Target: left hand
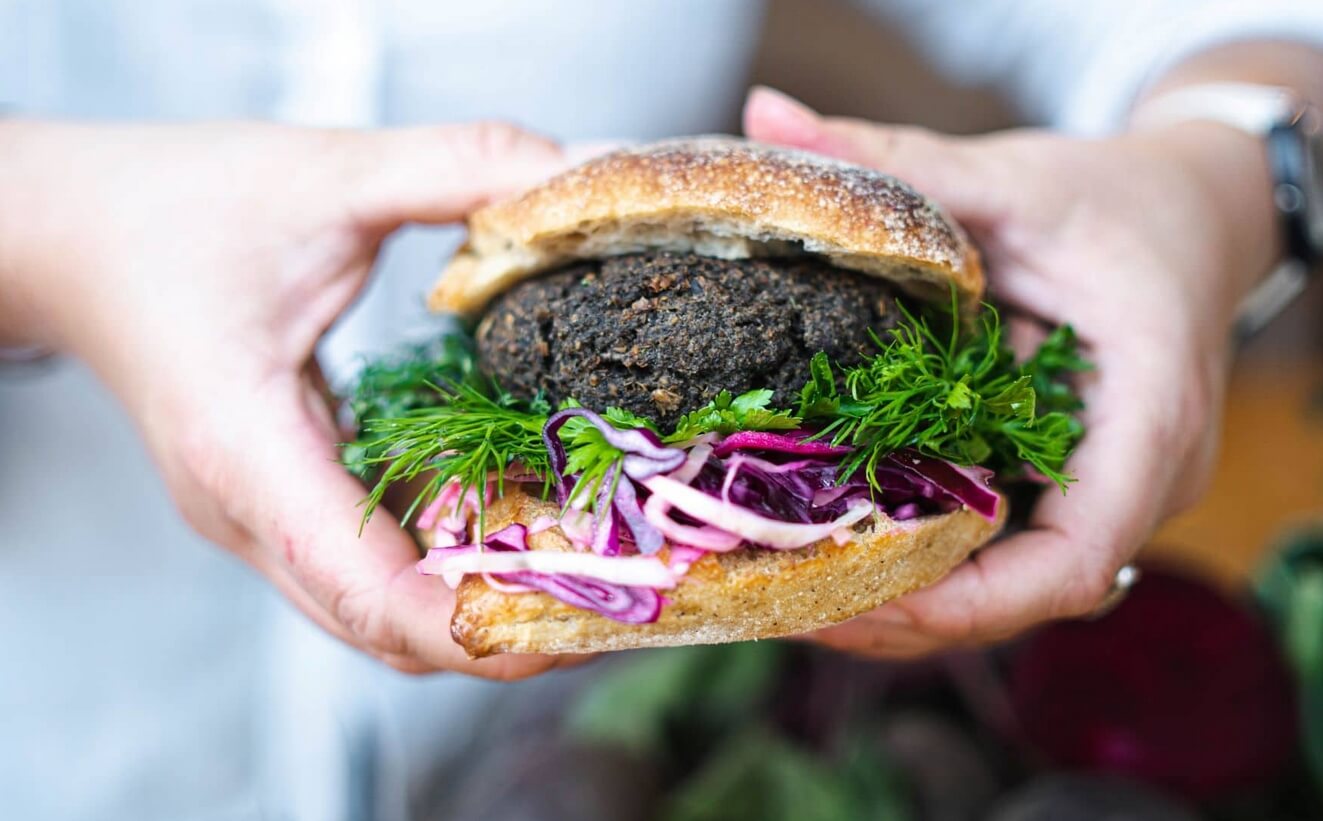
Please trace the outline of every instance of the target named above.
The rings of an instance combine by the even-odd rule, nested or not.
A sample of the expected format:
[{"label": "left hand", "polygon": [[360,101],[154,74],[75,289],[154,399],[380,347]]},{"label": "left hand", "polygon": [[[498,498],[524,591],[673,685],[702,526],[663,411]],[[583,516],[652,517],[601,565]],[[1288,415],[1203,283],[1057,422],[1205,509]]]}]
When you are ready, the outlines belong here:
[{"label": "left hand", "polygon": [[991,297],[1010,313],[1052,324],[1072,323],[1097,370],[1081,380],[1087,434],[1067,468],[1078,480],[1065,496],[1049,489],[1032,513],[1029,529],[980,551],[939,583],[812,637],[834,647],[880,656],[914,656],[954,646],[997,641],[1044,621],[1090,613],[1101,604],[1119,568],[1129,561],[1160,522],[1198,500],[1211,473],[1229,358],[1229,327],[1239,300],[1272,259],[1273,229],[1262,148],[1251,138],[1223,126],[1204,124],[1096,141],[1075,140],[1039,131],[1017,131],[972,138],[949,138],[918,129],[823,117],[774,91],[755,89],[744,110],[747,136],[831,155],[891,172],[943,205],[971,234],[985,256]]}]

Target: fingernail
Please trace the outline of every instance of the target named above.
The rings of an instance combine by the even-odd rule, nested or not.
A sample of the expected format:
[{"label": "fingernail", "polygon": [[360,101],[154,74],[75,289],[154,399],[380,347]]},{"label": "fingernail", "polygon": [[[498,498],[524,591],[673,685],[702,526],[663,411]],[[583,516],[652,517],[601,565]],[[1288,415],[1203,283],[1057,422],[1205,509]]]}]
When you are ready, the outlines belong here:
[{"label": "fingernail", "polygon": [[763,132],[770,130],[777,141],[798,143],[811,142],[821,135],[821,117],[812,109],[798,100],[778,90],[764,86],[756,86],[750,92],[746,107],[747,115],[757,126],[756,131]]}]

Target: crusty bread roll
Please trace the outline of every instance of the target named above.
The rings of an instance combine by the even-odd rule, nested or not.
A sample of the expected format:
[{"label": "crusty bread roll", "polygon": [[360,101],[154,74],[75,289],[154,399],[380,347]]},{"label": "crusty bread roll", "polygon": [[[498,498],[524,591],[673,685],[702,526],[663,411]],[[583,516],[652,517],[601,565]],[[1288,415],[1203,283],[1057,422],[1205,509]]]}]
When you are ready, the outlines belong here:
[{"label": "crusty bread roll", "polygon": [[[504,594],[489,587],[479,576],[468,576],[460,585],[451,629],[454,639],[474,658],[499,653],[582,653],[636,648],[720,643],[798,634],[847,620],[905,593],[936,582],[998,532],[1008,505],[1002,500],[999,519],[994,523],[967,509],[901,522],[867,519],[855,528],[855,538],[841,546],[829,539],[799,550],[742,549],[726,554],[709,554],[695,564],[677,587],[664,593],[668,601],[655,624],[622,624],[592,612],[571,607],[543,593]],[[487,528],[492,532],[513,523],[530,524],[541,516],[555,516],[560,509],[554,504],[512,488],[487,509]],[[528,537],[532,550],[572,550],[571,544],[557,527]]]},{"label": "crusty bread roll", "polygon": [[691,252],[727,259],[812,253],[829,259],[836,266],[887,279],[919,297],[947,299],[953,283],[966,306],[974,306],[983,294],[984,279],[979,257],[961,228],[933,203],[901,181],[874,170],[798,151],[717,136],[662,142],[608,154],[569,171],[510,200],[496,203],[470,215],[468,240],[443,273],[428,302],[432,309],[472,316],[480,313],[490,300],[522,280],[575,260],[649,251]]},{"label": "crusty bread roll", "polygon": [[[433,309],[475,317],[496,296],[527,278],[577,260],[651,251],[690,252],[729,259],[806,254],[823,256],[836,266],[883,278],[920,297],[948,300],[953,285],[965,307],[975,307],[985,283],[978,255],[961,228],[937,206],[900,181],[870,169],[804,153],[727,138],[710,137],[666,142],[611,153],[567,172],[515,198],[486,207],[469,217],[469,240],[446,269],[428,301]],[[866,519],[844,546],[828,540],[797,550],[742,549],[703,557],[667,598],[657,623],[628,625],[566,605],[543,593],[503,594],[476,576],[466,577],[459,587],[451,633],[470,654],[591,652],[629,648],[723,642],[791,635],[841,622],[942,577],[1000,530],[1007,506],[994,523],[967,509],[903,522]],[[488,510],[487,531],[557,513],[557,507],[510,487]],[[559,527],[529,536],[533,550],[573,549]]]}]

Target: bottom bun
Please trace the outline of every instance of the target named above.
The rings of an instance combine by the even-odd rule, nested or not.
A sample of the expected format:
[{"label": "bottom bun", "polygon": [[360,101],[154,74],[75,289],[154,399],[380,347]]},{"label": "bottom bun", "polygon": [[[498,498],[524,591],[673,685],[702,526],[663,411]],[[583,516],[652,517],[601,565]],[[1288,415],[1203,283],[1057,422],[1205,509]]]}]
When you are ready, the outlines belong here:
[{"label": "bottom bun", "polygon": [[[492,589],[478,576],[466,577],[457,591],[452,637],[474,658],[501,653],[583,653],[638,648],[733,642],[798,634],[839,623],[940,579],[999,531],[1008,505],[1003,498],[995,523],[967,509],[900,522],[868,519],[856,526],[854,538],[841,546],[828,539],[798,550],[740,549],[726,554],[710,553],[694,564],[675,590],[669,590],[659,620],[649,624],[626,624],[564,604],[542,592],[507,594]],[[511,491],[488,507],[487,532],[559,513],[556,505],[507,487]],[[528,537],[532,550],[573,550],[558,527]]]}]

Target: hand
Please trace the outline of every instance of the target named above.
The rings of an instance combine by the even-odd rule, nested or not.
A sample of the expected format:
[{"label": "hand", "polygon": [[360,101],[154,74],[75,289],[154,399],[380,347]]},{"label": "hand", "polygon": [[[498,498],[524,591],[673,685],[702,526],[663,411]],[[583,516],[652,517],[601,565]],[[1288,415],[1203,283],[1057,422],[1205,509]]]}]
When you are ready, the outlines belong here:
[{"label": "hand", "polygon": [[745,109],[745,131],[752,139],[790,145],[869,165],[898,176],[943,205],[971,234],[985,256],[991,299],[1013,313],[1049,323],[1073,323],[1097,370],[1081,380],[1087,434],[1067,468],[1079,479],[1065,496],[1048,490],[1032,513],[1030,529],[982,550],[938,584],[814,636],[828,645],[881,656],[914,656],[951,646],[997,641],[1046,620],[1087,614],[1098,607],[1118,571],[1163,519],[1191,505],[1203,492],[1212,466],[1229,356],[1229,325],[1240,298],[1273,258],[1268,176],[1257,141],[1221,126],[1201,125],[1098,141],[1081,141],[1029,130],[974,138],[948,138],[920,130],[823,117],[775,91],[760,89],[752,94]]},{"label": "hand", "polygon": [[133,415],[186,518],[200,533],[244,558],[327,631],[405,671],[455,669],[508,679],[551,667],[552,658],[510,657],[471,663],[449,637],[453,595],[442,583],[416,574],[417,547],[390,517],[380,512],[358,537],[363,488],[337,464],[337,432],[313,358],[314,344],[363,286],[382,239],[405,221],[451,222],[495,196],[514,191],[558,170],[564,160],[557,146],[512,128],[489,124],[364,133],[252,125],[80,127],[12,122],[0,127],[0,338],[53,346],[88,361]]}]

